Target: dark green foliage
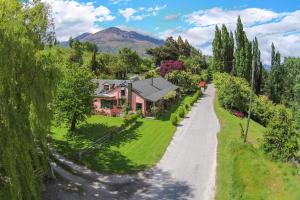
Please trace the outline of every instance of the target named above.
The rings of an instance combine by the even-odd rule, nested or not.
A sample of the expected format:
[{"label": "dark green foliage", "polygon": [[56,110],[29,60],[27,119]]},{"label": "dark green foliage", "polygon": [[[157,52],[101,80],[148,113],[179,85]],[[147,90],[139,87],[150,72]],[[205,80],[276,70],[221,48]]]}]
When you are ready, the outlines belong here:
[{"label": "dark green foliage", "polygon": [[78,40],[70,40],[70,46],[72,50],[71,54],[69,58],[70,63],[76,63],[80,65],[80,67],[83,63],[83,57],[82,59],[83,51],[83,47],[82,43]]},{"label": "dark green foliage", "polygon": [[275,52],[275,47],[273,43],[272,44],[272,55],[271,66],[271,70],[268,83],[269,96],[271,100],[275,103],[280,103],[284,90],[284,82],[285,74],[284,67],[281,63],[281,56],[279,52]]},{"label": "dark green foliage", "polygon": [[227,29],[226,25],[223,25],[221,31],[216,25],[215,36],[213,43],[213,57],[211,65],[211,68],[215,71],[217,71],[231,73],[233,68],[233,64],[234,55],[233,57],[234,49],[234,40],[232,32],[229,33]]},{"label": "dark green foliage", "polygon": [[0,14],[1,18],[0,23],[0,200],[35,200],[40,199],[40,193],[43,188],[43,182],[44,178],[48,173],[48,154],[46,137],[49,132],[50,126],[50,112],[48,106],[52,99],[58,75],[57,63],[59,58],[55,49],[49,48],[45,45],[45,41],[51,47],[54,41],[53,30],[48,7],[39,1],[32,1],[28,7],[28,3],[15,0],[0,0]]},{"label": "dark green foliage", "polygon": [[277,106],[276,112],[274,114],[267,127],[267,130],[264,136],[263,147],[264,151],[274,159],[278,160],[287,161],[297,158],[297,153],[299,150],[299,146],[298,142],[299,134],[296,133],[295,129],[293,129],[292,122],[291,114],[287,111],[285,107],[281,106]]},{"label": "dark green foliage", "polygon": [[172,37],[168,37],[164,45],[160,47],[149,49],[147,50],[147,54],[151,56],[152,56],[153,61],[157,67],[161,65],[162,61],[169,60],[178,60],[179,56],[189,56],[192,54],[193,48],[188,42],[187,39],[184,43],[181,37],[180,38],[179,36],[177,41]]}]

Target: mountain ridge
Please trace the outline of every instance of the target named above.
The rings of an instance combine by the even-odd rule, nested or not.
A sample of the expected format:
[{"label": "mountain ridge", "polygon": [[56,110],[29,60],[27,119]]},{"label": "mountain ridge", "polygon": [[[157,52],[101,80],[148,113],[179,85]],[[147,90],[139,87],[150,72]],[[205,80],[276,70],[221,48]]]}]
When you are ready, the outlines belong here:
[{"label": "mountain ridge", "polygon": [[[84,33],[74,38],[82,42],[87,42],[85,41],[91,42],[96,44],[100,52],[117,53],[119,49],[126,47],[132,48],[134,50],[141,56],[145,56],[147,49],[156,47],[160,46],[164,44],[164,40],[159,39],[133,31],[128,31],[115,27],[111,27],[106,29],[99,31],[95,33]],[[61,42],[61,46],[67,47],[69,42]]]}]

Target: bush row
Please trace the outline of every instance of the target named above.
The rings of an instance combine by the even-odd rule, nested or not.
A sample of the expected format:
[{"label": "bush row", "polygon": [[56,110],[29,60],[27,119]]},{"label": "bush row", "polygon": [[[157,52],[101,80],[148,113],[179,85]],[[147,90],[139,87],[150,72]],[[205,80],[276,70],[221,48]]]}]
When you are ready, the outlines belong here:
[{"label": "bush row", "polygon": [[194,95],[181,105],[180,105],[176,111],[172,114],[170,119],[173,125],[177,125],[179,123],[180,119],[180,118],[184,118],[186,114],[187,114],[190,109],[199,98],[201,96],[201,92],[199,91],[198,91],[194,93]]},{"label": "bush row", "polygon": [[[247,114],[249,105],[249,97],[251,89],[249,83],[245,79],[237,77],[232,76],[226,73],[214,73],[214,83],[218,90],[218,97],[219,101],[224,108],[230,110],[237,110]],[[253,95],[252,113],[251,118],[256,121],[265,126],[266,126],[276,111],[276,106],[265,96],[261,96]]]},{"label": "bush row", "polygon": [[[267,127],[266,131],[263,136],[262,147],[265,152],[273,159],[285,161],[294,160],[299,160],[300,156],[299,145],[299,135],[294,127],[292,122],[293,120],[290,110],[282,105],[275,105],[265,96],[260,96],[254,95],[252,109],[251,118],[263,125]],[[214,76],[214,83],[218,90],[218,100],[225,109],[236,110],[246,113],[249,106],[249,96],[251,89],[249,83],[245,80],[241,78],[235,77],[225,73],[216,73]]]}]

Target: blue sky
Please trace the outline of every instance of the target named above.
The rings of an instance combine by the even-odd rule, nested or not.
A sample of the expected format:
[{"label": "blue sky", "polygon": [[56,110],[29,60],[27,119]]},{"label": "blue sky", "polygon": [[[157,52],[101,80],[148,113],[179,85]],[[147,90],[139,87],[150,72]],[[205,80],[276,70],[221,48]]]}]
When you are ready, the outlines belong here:
[{"label": "blue sky", "polygon": [[257,35],[262,53],[263,60],[267,65],[269,61],[270,46],[273,41],[284,56],[300,56],[300,0],[227,0],[168,0],[164,1],[154,0],[43,0],[51,5],[55,22],[57,36],[59,40],[65,40],[71,36],[75,36],[85,32],[96,32],[105,28],[113,26],[119,27],[128,30],[133,30],[161,38],[165,38],[169,36],[177,37],[181,35],[206,54],[211,54],[211,44],[213,37],[215,25],[222,25],[224,22],[230,30],[234,31],[237,16],[241,15],[248,36],[251,40]]}]

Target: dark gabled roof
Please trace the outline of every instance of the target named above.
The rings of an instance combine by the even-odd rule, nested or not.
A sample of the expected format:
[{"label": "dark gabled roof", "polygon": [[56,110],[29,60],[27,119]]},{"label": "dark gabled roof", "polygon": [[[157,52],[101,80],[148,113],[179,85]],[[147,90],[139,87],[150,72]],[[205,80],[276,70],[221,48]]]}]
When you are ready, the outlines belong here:
[{"label": "dark gabled roof", "polygon": [[94,79],[91,81],[97,84],[96,92],[95,90],[95,96],[98,97],[111,97],[107,94],[112,91],[111,90],[107,91],[103,90],[103,86],[107,84],[110,85],[114,85],[114,87],[127,87],[128,83],[133,82],[129,80],[104,80]]},{"label": "dark gabled roof", "polygon": [[132,86],[133,90],[140,96],[144,98],[149,101],[155,102],[161,99],[165,96],[170,92],[176,90],[178,87],[174,85],[168,81],[161,77],[157,77],[159,78],[151,78],[139,81],[135,81]]}]

